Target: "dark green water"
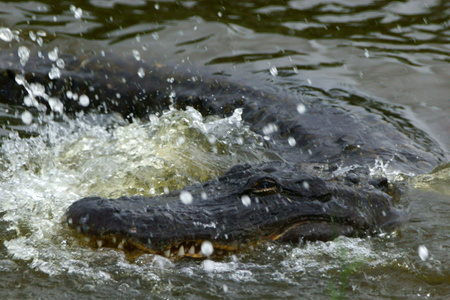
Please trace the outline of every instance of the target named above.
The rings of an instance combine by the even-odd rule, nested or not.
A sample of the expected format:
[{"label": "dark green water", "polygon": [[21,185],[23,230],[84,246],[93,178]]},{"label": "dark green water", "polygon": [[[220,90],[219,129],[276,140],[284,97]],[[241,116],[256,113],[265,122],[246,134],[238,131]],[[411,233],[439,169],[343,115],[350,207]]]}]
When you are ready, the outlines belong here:
[{"label": "dark green water", "polygon": [[[60,218],[71,202],[87,194],[118,195],[123,193],[160,193],[160,178],[171,178],[170,186],[174,188],[218,175],[236,162],[264,160],[264,150],[260,137],[246,129],[238,118],[205,120],[195,112],[172,111],[149,124],[134,124],[121,127],[122,120],[108,120],[114,130],[106,129],[103,120],[70,119],[65,125],[35,116],[31,125],[23,125],[24,108],[0,104],[0,135],[3,139],[0,162],[0,298],[68,298],[307,298],[322,299],[344,297],[366,299],[447,299],[450,295],[450,169],[448,165],[433,173],[416,177],[409,184],[412,188],[398,203],[411,214],[411,220],[392,234],[368,239],[339,239],[333,242],[283,246],[264,245],[252,252],[213,261],[186,260],[172,263],[164,259],[144,256],[135,261],[127,260],[120,251],[109,249],[97,250],[83,247],[60,222]],[[187,61],[227,74],[238,73],[265,84],[269,90],[275,87],[299,93],[358,94],[378,107],[386,108],[385,113],[419,128],[439,143],[448,161],[450,145],[450,4],[446,1],[163,1],[110,1],[93,0],[65,2],[45,1],[1,1],[0,9],[0,50],[25,46],[33,52],[53,50],[56,46],[60,52],[105,51],[136,53],[143,57],[151,55],[172,62]],[[380,168],[381,172],[393,179],[399,177],[395,170]],[[204,146],[200,152],[197,146],[211,138],[216,141],[215,147]],[[174,145],[169,149],[157,150],[161,143]],[[242,140],[251,141],[251,146],[242,146]]]}]

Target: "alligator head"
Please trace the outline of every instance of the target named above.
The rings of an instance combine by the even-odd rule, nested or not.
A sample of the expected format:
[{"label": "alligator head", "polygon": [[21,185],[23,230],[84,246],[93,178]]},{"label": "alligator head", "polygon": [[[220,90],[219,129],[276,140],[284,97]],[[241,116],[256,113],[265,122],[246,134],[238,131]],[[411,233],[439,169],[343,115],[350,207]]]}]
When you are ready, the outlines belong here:
[{"label": "alligator head", "polygon": [[266,240],[289,241],[297,242],[301,240],[330,240],[340,235],[351,236],[361,236],[377,232],[396,223],[399,219],[398,213],[392,209],[390,196],[369,182],[352,178],[324,176],[324,171],[320,171],[321,179],[313,168],[301,165],[293,166],[279,162],[269,162],[257,166],[241,165],[235,166],[223,176],[213,180],[187,187],[182,190],[151,198],[139,196],[110,199],[95,197],[84,198],[72,204],[66,212],[65,219],[69,225],[101,245],[119,247],[134,247],[151,253],[164,254],[169,257],[187,256],[198,257],[205,256],[200,247],[204,241],[210,241],[216,254],[248,248]]}]

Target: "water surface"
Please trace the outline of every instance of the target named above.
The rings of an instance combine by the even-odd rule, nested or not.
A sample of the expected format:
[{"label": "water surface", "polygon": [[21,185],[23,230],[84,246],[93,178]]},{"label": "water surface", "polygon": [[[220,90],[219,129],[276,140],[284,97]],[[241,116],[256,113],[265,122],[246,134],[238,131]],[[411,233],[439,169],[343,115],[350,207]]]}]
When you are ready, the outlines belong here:
[{"label": "water surface", "polygon": [[[160,116],[132,123],[114,115],[86,115],[61,121],[26,108],[1,103],[0,108],[0,134],[2,138],[0,166],[0,294],[3,298],[118,297],[143,298],[255,298],[259,297],[350,298],[447,298],[450,294],[450,190],[450,167],[444,164],[434,172],[407,179],[410,188],[397,204],[411,215],[410,221],[394,232],[372,238],[358,239],[340,238],[332,242],[301,245],[262,245],[254,251],[214,260],[186,260],[171,262],[163,258],[146,255],[131,261],[120,250],[87,248],[60,221],[64,211],[75,200],[91,194],[113,197],[128,194],[152,195],[218,176],[237,163],[273,159],[273,153],[268,153],[264,138],[250,131],[237,112],[228,118],[204,118],[194,110],[183,111],[171,110]],[[151,56],[169,62],[187,62],[232,77],[236,74],[265,86],[269,90],[312,95],[323,94],[345,97],[354,105],[380,112],[404,127],[415,127],[437,142],[448,161],[450,145],[450,63],[449,23],[450,7],[447,1],[169,1],[110,1],[92,0],[55,3],[51,1],[1,1],[0,9],[0,50],[17,52],[21,45],[34,52],[48,53],[58,48],[59,53],[109,52],[133,54],[136,59]],[[374,170],[394,180],[407,177],[386,166],[375,166]]]}]

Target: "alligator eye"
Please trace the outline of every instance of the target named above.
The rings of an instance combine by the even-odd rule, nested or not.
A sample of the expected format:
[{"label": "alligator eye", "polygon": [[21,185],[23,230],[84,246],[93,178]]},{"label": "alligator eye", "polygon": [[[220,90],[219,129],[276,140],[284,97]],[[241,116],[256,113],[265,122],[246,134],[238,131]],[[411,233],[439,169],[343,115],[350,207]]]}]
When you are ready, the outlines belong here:
[{"label": "alligator eye", "polygon": [[259,180],[253,185],[251,189],[252,193],[256,194],[265,195],[277,193],[279,192],[279,187],[276,181],[272,179],[268,178],[264,178]]}]

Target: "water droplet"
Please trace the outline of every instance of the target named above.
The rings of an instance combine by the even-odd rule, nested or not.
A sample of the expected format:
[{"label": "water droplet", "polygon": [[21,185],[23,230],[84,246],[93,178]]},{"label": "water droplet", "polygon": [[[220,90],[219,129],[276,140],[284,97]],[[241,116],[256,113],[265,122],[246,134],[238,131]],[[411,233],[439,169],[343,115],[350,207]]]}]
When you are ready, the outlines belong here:
[{"label": "water droplet", "polygon": [[21,118],[24,124],[28,125],[31,124],[33,117],[31,113],[27,111],[25,111],[21,114]]},{"label": "water droplet", "polygon": [[208,260],[203,261],[202,265],[205,272],[206,272],[210,273],[214,271],[215,266],[215,262],[211,260],[207,259]]},{"label": "water droplet", "polygon": [[145,76],[145,72],[143,68],[141,67],[140,67],[137,72],[137,73],[140,78],[144,78]]},{"label": "water droplet", "polygon": [[0,28],[0,39],[6,42],[11,42],[14,37],[14,35],[9,28],[2,27],[4,28]]},{"label": "water droplet", "polygon": [[278,126],[275,124],[271,123],[264,126],[262,130],[264,135],[269,135],[278,131]]},{"label": "water droplet", "polygon": [[248,207],[251,203],[251,200],[249,196],[247,195],[243,195],[241,198],[241,200],[244,206]]},{"label": "water droplet", "polygon": [[81,19],[83,12],[81,8],[78,8],[73,5],[70,5],[70,11],[74,13],[74,17],[77,19]]},{"label": "water droplet", "polygon": [[300,103],[300,104],[297,105],[297,109],[298,113],[303,114],[306,112],[306,108],[305,105]]},{"label": "water droplet", "polygon": [[62,114],[63,113],[63,109],[64,107],[61,101],[57,98],[52,97],[48,99],[48,102],[52,111]]},{"label": "water droplet", "polygon": [[79,104],[82,106],[87,107],[89,105],[90,101],[89,97],[86,95],[81,95],[79,98]]},{"label": "water droplet", "polygon": [[61,69],[64,69],[65,65],[65,63],[63,59],[60,58],[56,60],[56,66]]},{"label": "water droplet", "polygon": [[18,49],[18,55],[20,59],[20,64],[21,62],[22,66],[25,66],[30,56],[30,50],[25,46],[20,46]]},{"label": "water droplet", "polygon": [[428,249],[424,245],[420,245],[418,248],[418,254],[422,261],[426,261],[428,259],[429,255]]},{"label": "water droplet", "polygon": [[48,75],[51,80],[60,78],[61,73],[59,68],[57,68],[54,64],[51,69],[48,74]]},{"label": "water droplet", "polygon": [[55,47],[54,50],[50,51],[48,54],[48,58],[52,61],[56,61],[58,58],[58,50],[59,52],[58,48]]},{"label": "water droplet", "polygon": [[289,145],[293,147],[296,145],[296,141],[295,138],[291,137],[289,137],[288,140]]},{"label": "water droplet", "polygon": [[193,199],[192,194],[190,192],[186,191],[181,191],[180,194],[180,201],[184,204],[188,205],[192,203]]},{"label": "water droplet", "polygon": [[141,60],[141,56],[139,51],[137,50],[132,50],[133,55],[136,60],[139,61]]},{"label": "water droplet", "polygon": [[203,241],[201,245],[201,251],[205,256],[209,256],[213,254],[214,249],[212,243],[208,241]]},{"label": "water droplet", "polygon": [[272,76],[276,76],[278,75],[278,71],[276,67],[274,66],[270,68],[270,73]]},{"label": "water droplet", "polygon": [[30,31],[29,34],[29,36],[32,41],[36,41],[36,37],[37,38],[35,33],[32,31]]}]

